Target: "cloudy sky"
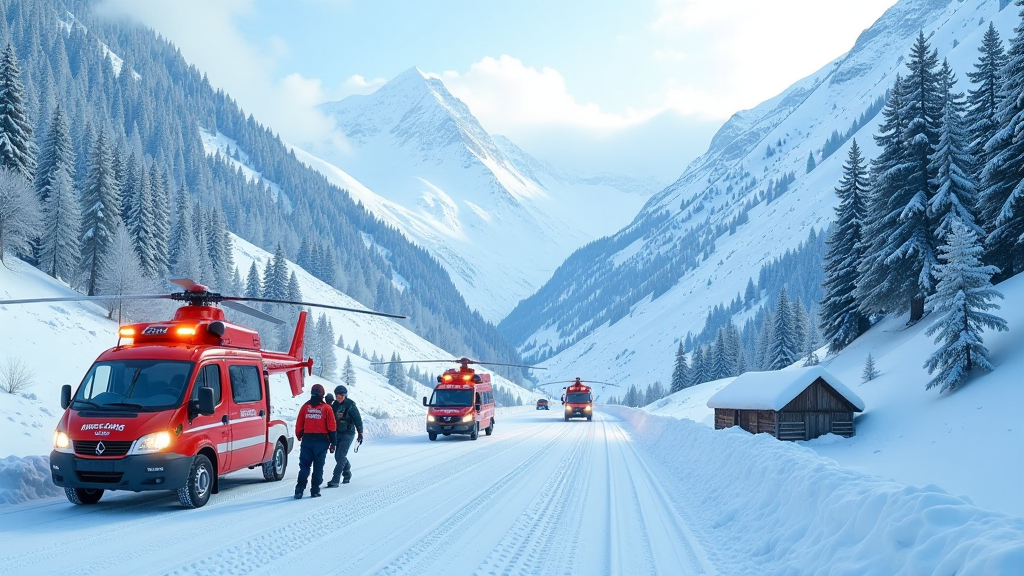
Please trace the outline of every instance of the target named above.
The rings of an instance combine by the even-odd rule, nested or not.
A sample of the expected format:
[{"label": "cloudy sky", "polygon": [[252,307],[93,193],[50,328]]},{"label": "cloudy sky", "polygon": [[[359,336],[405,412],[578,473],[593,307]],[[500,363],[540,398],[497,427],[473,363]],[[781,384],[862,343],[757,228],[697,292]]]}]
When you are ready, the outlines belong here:
[{"label": "cloudy sky", "polygon": [[705,150],[714,131],[734,112],[757,105],[851,48],[858,34],[880,16],[896,0],[522,0],[518,1],[440,0],[425,1],[317,0],[177,0],[173,2],[102,0],[99,10],[112,17],[130,17],[152,27],[180,47],[183,55],[236,98],[245,109],[295,143],[308,146],[338,141],[329,122],[315,110],[315,104],[370,92],[413,65],[442,78],[452,92],[463,100],[489,132],[507,135],[530,152],[554,163],[585,170],[610,170],[670,180],[680,174],[688,161]]}]

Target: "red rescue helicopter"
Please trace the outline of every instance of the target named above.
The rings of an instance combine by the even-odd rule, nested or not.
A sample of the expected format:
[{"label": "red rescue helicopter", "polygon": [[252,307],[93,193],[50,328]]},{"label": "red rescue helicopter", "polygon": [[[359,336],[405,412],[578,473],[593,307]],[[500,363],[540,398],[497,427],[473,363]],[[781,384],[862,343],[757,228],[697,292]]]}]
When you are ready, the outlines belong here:
[{"label": "red rescue helicopter", "polygon": [[149,491],[172,490],[186,508],[202,507],[219,488],[219,476],[235,471],[260,467],[267,482],[282,480],[295,439],[284,421],[271,418],[269,375],[281,372],[287,375],[293,397],[303,393],[303,369],[311,373],[313,358],[303,359],[303,338],[307,312],[301,311],[289,352],[263,351],[258,331],[227,321],[219,305],[279,325],[285,321],[246,305],[242,301],[297,305],[404,319],[401,315],[321,304],[271,299],[225,296],[184,278],[174,280],[184,291],[172,294],[62,297],[0,301],[0,305],[55,302],[165,299],[183,303],[171,320],[120,326],[117,345],[99,355],[74,393],[70,384],[61,388],[61,406],[65,411],[56,429],[49,463],[53,483],[64,488],[68,499],[75,504],[96,504],[107,490]]},{"label": "red rescue helicopter", "polygon": [[564,392],[561,398],[561,402],[564,406],[564,420],[568,421],[572,418],[585,417],[587,421],[592,421],[594,396],[590,384],[608,385],[616,387],[620,386],[614,383],[594,381],[584,381],[578,377],[573,380],[551,382],[538,385],[543,386],[568,383],[568,387],[563,387]]},{"label": "red rescue helicopter", "polygon": [[476,361],[464,357],[459,359],[441,360],[416,360],[374,363],[380,365],[400,363],[458,363],[459,367],[446,370],[443,374],[438,376],[436,385],[430,399],[423,397],[423,405],[429,408],[426,418],[426,430],[429,441],[435,441],[439,435],[448,436],[455,434],[469,435],[470,440],[477,440],[482,427],[486,436],[493,433],[495,422],[495,405],[490,375],[486,373],[478,374],[469,365],[507,366],[540,369],[545,369],[527,365]]}]

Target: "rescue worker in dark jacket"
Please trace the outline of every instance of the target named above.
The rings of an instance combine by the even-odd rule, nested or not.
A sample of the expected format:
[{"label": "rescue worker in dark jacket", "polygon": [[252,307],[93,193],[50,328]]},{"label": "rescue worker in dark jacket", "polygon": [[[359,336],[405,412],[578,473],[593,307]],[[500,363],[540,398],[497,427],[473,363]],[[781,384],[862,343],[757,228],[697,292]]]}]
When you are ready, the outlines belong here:
[{"label": "rescue worker in dark jacket", "polygon": [[323,401],[325,394],[323,386],[315,383],[311,389],[311,399],[300,407],[296,422],[295,437],[301,441],[301,445],[298,477],[294,496],[296,500],[302,498],[312,466],[312,481],[310,489],[311,497],[319,497],[327,451],[334,452],[337,444],[336,429],[336,422],[332,408]]},{"label": "rescue worker in dark jacket", "polygon": [[351,463],[347,457],[347,453],[355,439],[361,444],[363,440],[363,425],[360,413],[354,401],[347,397],[347,388],[340,385],[335,388],[336,399],[331,403],[336,418],[338,439],[337,444],[337,449],[334,454],[336,462],[332,478],[327,484],[328,488],[339,486],[339,480],[343,483],[349,483],[352,475],[351,470]]}]

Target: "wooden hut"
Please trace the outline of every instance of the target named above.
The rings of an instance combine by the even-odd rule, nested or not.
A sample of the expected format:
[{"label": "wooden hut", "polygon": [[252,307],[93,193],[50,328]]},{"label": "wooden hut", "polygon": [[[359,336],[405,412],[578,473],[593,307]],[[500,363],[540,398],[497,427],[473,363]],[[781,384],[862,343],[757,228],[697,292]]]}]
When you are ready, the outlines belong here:
[{"label": "wooden hut", "polygon": [[765,372],[748,372],[741,375],[710,398],[706,406],[715,410],[715,428],[720,429],[738,426],[752,433],[768,433],[781,440],[808,440],[829,433],[849,437],[855,435],[854,413],[864,411],[864,402],[833,375],[819,365],[813,367]]}]

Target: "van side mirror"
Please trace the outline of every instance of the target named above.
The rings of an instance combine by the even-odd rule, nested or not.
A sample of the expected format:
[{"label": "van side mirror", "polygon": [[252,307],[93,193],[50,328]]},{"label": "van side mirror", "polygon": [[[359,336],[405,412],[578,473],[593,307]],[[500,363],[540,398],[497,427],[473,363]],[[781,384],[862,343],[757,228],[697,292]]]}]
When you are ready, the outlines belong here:
[{"label": "van side mirror", "polygon": [[478,413],[480,411],[482,407],[480,403],[478,403],[475,405],[475,409]]},{"label": "van side mirror", "polygon": [[198,410],[200,415],[209,416],[215,414],[215,409],[214,390],[210,387],[204,386],[199,389],[198,394]]},{"label": "van side mirror", "polygon": [[427,397],[425,395],[422,399],[423,405],[425,406],[429,406]]},{"label": "van side mirror", "polygon": [[61,389],[61,408],[66,410],[71,402],[71,394],[72,390],[70,385],[63,385]]}]

